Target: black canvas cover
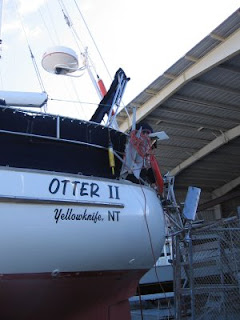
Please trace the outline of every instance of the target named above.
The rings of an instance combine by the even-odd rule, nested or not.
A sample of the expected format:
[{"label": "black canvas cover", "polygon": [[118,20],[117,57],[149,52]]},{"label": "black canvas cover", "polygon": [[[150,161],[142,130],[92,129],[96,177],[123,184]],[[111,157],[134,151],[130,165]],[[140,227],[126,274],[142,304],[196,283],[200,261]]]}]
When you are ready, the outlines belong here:
[{"label": "black canvas cover", "polygon": [[[115,151],[120,154],[123,154],[125,148],[126,138],[125,134],[98,124],[69,118],[60,117],[60,138],[57,138],[57,117],[46,115],[35,115],[9,108],[0,108],[0,145],[2,152],[0,159],[0,165],[19,168],[37,169],[50,171],[88,175],[111,178],[112,172],[109,165],[108,152],[109,140],[111,142]],[[116,158],[115,178],[119,177],[121,166],[121,162]]]}]

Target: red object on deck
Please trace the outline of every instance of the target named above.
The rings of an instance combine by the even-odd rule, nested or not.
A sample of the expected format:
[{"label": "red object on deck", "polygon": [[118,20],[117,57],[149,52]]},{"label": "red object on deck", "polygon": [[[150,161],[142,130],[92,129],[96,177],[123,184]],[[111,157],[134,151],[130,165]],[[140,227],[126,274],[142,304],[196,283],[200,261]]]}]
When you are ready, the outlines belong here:
[{"label": "red object on deck", "polygon": [[5,275],[1,277],[0,298],[0,319],[9,320],[17,319],[32,320],[80,320],[131,320],[128,298],[132,296],[136,293],[136,288],[140,279],[147,270],[124,270],[122,271],[99,271],[67,273],[60,273],[56,276],[52,276],[50,273],[32,274],[17,274]]},{"label": "red object on deck", "polygon": [[156,181],[157,189],[158,187],[158,192],[161,194],[163,191],[164,184],[162,176],[159,168],[158,163],[154,155],[151,155],[150,158],[151,167],[152,167]]},{"label": "red object on deck", "polygon": [[107,91],[103,82],[102,79],[99,78],[98,81],[98,86],[102,95],[103,98],[106,94],[107,92]]}]

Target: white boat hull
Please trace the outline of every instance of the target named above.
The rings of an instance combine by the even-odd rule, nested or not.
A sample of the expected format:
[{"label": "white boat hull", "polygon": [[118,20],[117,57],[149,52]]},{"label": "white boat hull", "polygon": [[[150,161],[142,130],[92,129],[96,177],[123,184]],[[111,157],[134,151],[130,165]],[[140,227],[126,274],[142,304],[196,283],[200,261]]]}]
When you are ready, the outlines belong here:
[{"label": "white boat hull", "polygon": [[134,295],[139,280],[143,275],[155,262],[161,252],[164,241],[164,222],[161,204],[154,190],[130,182],[66,174],[0,167],[0,318],[7,320],[21,319],[28,320],[46,320],[50,319],[67,320],[83,319],[92,320],[130,320],[128,297]]},{"label": "white boat hull", "polygon": [[154,191],[149,188],[123,181],[97,179],[75,175],[68,175],[52,173],[2,168],[0,172],[0,244],[0,273],[3,280],[5,275],[50,273],[54,278],[62,273],[75,273],[92,271],[123,270],[148,270],[160,255],[164,241],[164,220],[161,204]]}]

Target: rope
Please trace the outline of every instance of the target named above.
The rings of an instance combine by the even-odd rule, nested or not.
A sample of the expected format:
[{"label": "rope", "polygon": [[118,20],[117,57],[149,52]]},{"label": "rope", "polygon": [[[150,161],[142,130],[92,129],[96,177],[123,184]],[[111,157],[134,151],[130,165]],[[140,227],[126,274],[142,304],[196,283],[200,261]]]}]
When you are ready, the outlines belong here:
[{"label": "rope", "polygon": [[[157,271],[156,263],[155,263],[157,260],[154,251],[151,233],[147,218],[147,202],[146,195],[144,191],[142,183],[146,184],[145,183],[140,177],[139,181],[139,184],[141,188],[143,194],[144,200],[144,219],[146,226],[152,255],[154,264],[154,270],[157,280],[159,286],[161,290],[161,291],[165,296],[166,301],[168,302],[168,306],[171,306],[170,305],[170,299],[168,299],[165,291],[160,281]],[[140,137],[136,137],[136,135],[137,131],[132,131],[130,136],[130,140],[131,142],[139,153],[143,158],[148,154],[152,153],[151,145],[151,141],[149,137],[149,136],[145,134],[149,132],[146,130],[141,133]],[[141,319],[143,319],[142,304],[140,288],[138,285],[138,290],[140,306],[141,315]],[[115,151],[114,154],[123,164],[125,162],[124,161]],[[170,307],[168,307],[170,316],[172,312]],[[161,306],[161,301],[160,304]]]},{"label": "rope", "polygon": [[144,319],[143,314],[143,308],[141,296],[140,286],[139,283],[137,289],[139,297],[140,308],[141,316],[141,320],[143,320]]},{"label": "rope", "polygon": [[[140,136],[136,136],[139,131],[136,130],[131,132],[130,137],[130,142],[137,151],[140,156],[144,159],[146,159],[150,161],[150,159],[153,155],[152,145],[151,140],[149,136],[149,130],[143,130],[140,134]],[[151,249],[152,255],[154,262],[154,270],[157,280],[158,283],[162,292],[164,293],[165,297],[168,302],[169,305],[170,303],[170,299],[167,299],[167,296],[158,276],[156,264],[155,262],[157,261],[154,251],[151,234],[147,218],[147,202],[146,195],[144,191],[143,187],[140,182],[141,189],[144,197],[144,217],[147,230]],[[171,313],[170,307],[169,309],[169,313]]]},{"label": "rope", "polygon": [[[114,154],[122,163],[123,164],[130,170],[131,168],[127,166],[126,165],[126,164],[123,158],[120,157],[116,152],[117,151],[113,151]],[[141,177],[137,180],[143,184],[141,185],[148,185]]]},{"label": "rope", "polygon": [[138,138],[137,133],[139,133],[139,131],[137,130],[135,130],[130,133],[130,142],[136,150],[138,153],[143,159],[147,156],[151,154],[152,154],[151,141],[150,137],[149,139],[148,133],[151,133],[147,130],[143,130]]},{"label": "rope", "polygon": [[[168,299],[165,291],[162,285],[158,276],[156,264],[155,262],[157,261],[154,251],[153,246],[152,240],[151,233],[148,222],[147,217],[147,202],[146,195],[143,188],[141,184],[140,183],[141,188],[144,198],[144,217],[147,229],[149,239],[151,250],[152,255],[154,262],[154,269],[157,280],[159,286],[162,291],[162,292],[165,296],[165,298],[168,303],[169,306],[170,304],[170,299]],[[172,309],[168,308],[169,309],[169,313],[171,314],[171,310]],[[161,306],[161,301],[160,304]]]}]

